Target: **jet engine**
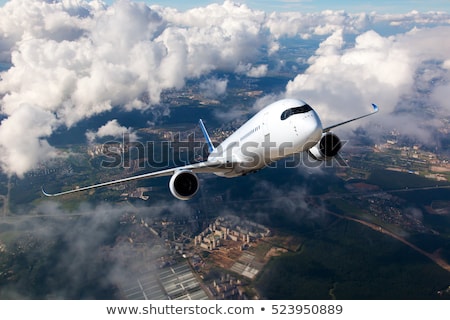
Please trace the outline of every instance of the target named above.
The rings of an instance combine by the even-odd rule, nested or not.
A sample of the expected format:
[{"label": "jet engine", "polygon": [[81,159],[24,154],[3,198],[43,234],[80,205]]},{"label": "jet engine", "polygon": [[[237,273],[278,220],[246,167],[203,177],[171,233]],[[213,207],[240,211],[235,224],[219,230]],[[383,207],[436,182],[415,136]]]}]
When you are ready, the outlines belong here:
[{"label": "jet engine", "polygon": [[342,147],[342,144],[339,138],[335,134],[328,132],[323,134],[320,140],[316,145],[309,149],[309,154],[315,159],[319,161],[323,161],[328,160],[336,156]]},{"label": "jet engine", "polygon": [[172,176],[169,182],[169,188],[174,197],[181,200],[189,200],[195,195],[199,188],[199,181],[196,175],[192,171],[188,170],[181,170],[175,172]]}]

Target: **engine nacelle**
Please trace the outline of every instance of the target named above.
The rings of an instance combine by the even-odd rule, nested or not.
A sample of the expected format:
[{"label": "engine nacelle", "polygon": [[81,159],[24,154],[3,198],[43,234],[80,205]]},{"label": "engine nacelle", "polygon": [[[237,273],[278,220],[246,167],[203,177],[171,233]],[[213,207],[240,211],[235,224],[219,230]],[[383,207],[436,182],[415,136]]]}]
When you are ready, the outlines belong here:
[{"label": "engine nacelle", "polygon": [[169,188],[174,197],[181,200],[188,200],[192,198],[197,192],[199,188],[199,181],[196,175],[192,171],[188,170],[181,170],[175,172],[171,178],[169,184]]},{"label": "engine nacelle", "polygon": [[321,139],[316,145],[309,149],[309,153],[313,158],[317,160],[322,161],[328,160],[336,156],[342,147],[342,144],[339,138],[334,134],[330,132],[326,132],[328,133],[323,134]]}]

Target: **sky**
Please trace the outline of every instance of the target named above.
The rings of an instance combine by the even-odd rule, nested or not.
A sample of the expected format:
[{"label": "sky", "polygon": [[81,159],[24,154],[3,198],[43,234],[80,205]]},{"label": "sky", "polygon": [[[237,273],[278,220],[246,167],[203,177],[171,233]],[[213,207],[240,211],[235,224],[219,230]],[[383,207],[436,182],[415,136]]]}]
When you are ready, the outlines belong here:
[{"label": "sky", "polygon": [[[450,1],[389,1],[393,14],[371,12],[373,8],[361,12],[356,8],[358,1],[349,2],[347,9],[354,8],[356,13],[321,9],[332,8],[332,2],[297,2],[293,1],[275,2],[280,5],[267,13],[259,8],[263,2],[242,4],[228,0],[218,3],[192,2],[196,7],[187,11],[174,9],[174,4],[148,5],[141,2],[118,1],[106,6],[100,1],[57,1],[11,0],[0,8],[0,65],[12,67],[0,73],[0,168],[8,174],[22,177],[30,170],[56,156],[59,151],[47,141],[55,132],[72,127],[89,118],[116,109],[149,111],[158,109],[162,91],[170,89],[183,89],[189,79],[206,79],[199,85],[210,95],[226,93],[227,81],[216,77],[218,71],[258,78],[273,72],[265,61],[271,61],[275,69],[280,62],[277,55],[282,45],[280,39],[291,38],[301,42],[318,36],[322,41],[312,56],[299,56],[308,66],[305,72],[299,73],[286,83],[284,91],[264,96],[253,106],[248,106],[248,111],[254,111],[268,103],[284,97],[304,99],[314,106],[325,123],[340,122],[365,111],[357,108],[376,102],[382,111],[376,118],[387,128],[401,127],[403,133],[423,143],[437,146],[436,131],[449,112],[450,84],[450,13],[427,12],[443,9]],[[122,126],[119,119],[112,119],[86,134],[87,143],[107,134],[111,135],[133,129]],[[286,5],[313,6],[310,11],[286,10]],[[405,3],[419,10],[421,6],[428,9],[411,12]],[[380,10],[387,1],[374,1]],[[433,108],[432,116],[422,112]],[[232,109],[221,112],[232,114]],[[389,34],[382,31],[390,27]],[[372,135],[381,134],[373,130]]]},{"label": "sky", "polygon": [[[339,1],[329,0],[284,0],[280,1],[274,0],[243,0],[238,3],[246,4],[250,7],[268,12],[279,11],[291,11],[314,12],[318,12],[326,10],[344,10],[348,12],[368,12],[375,11],[379,13],[405,13],[414,10],[423,12],[432,11],[450,11],[450,1],[446,0],[433,0],[429,1],[419,0],[413,1],[399,0],[395,1],[387,0],[370,1],[350,0]],[[175,0],[162,0],[158,1],[144,1],[149,4],[159,4],[163,6],[167,6],[176,8],[180,10],[186,10],[201,6],[205,6],[212,3],[221,3],[221,1],[211,1],[199,0],[193,1]],[[110,0],[107,3],[111,3],[114,1]]]},{"label": "sky", "polygon": [[[427,1],[421,0],[396,0],[398,1],[390,0],[366,1],[352,0],[339,1],[329,0],[260,0],[242,0],[238,3],[246,4],[250,7],[268,12],[279,11],[291,11],[314,12],[319,12],[325,10],[344,10],[348,12],[368,12],[375,11],[379,13],[405,13],[414,10],[422,12],[433,11],[450,11],[450,0],[431,0]],[[145,0],[141,1],[153,6],[155,4],[176,8],[183,11],[197,7],[204,6],[213,3],[221,3],[221,1],[201,0],[190,1],[178,0],[165,0],[153,1]],[[111,4],[116,0],[105,0],[105,3]],[[0,6],[6,3],[8,0],[0,0]]]},{"label": "sky", "polygon": [[[449,11],[450,7],[450,1],[444,0],[422,1],[391,1],[387,0],[373,1],[345,0],[347,1],[319,0],[286,0],[282,1],[264,0],[261,1],[251,0],[238,1],[253,8],[262,10],[267,12],[278,11],[290,11],[317,12],[325,10],[344,10],[348,12],[365,12],[376,11],[380,13],[405,13],[413,10],[422,11]],[[178,1],[146,1],[150,4],[155,3],[176,8],[183,10],[190,9],[195,7],[207,5],[211,3],[220,3],[220,1],[195,1],[189,2],[177,0]]]}]

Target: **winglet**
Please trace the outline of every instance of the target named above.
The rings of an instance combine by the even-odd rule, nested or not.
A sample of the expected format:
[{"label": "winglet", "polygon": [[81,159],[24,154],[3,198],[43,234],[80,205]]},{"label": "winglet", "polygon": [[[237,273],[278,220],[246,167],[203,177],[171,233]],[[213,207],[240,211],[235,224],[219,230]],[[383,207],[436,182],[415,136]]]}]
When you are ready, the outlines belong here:
[{"label": "winglet", "polygon": [[206,129],[202,120],[203,119],[199,119],[199,124],[206,141],[206,142],[208,146],[209,152],[211,153],[213,152],[215,148],[212,142]]},{"label": "winglet", "polygon": [[56,195],[53,194],[51,194],[47,193],[44,189],[44,186],[41,187],[42,194],[48,197],[52,197]]},{"label": "winglet", "polygon": [[374,113],[378,112],[379,110],[378,106],[376,104],[372,103],[373,109],[374,109]]}]

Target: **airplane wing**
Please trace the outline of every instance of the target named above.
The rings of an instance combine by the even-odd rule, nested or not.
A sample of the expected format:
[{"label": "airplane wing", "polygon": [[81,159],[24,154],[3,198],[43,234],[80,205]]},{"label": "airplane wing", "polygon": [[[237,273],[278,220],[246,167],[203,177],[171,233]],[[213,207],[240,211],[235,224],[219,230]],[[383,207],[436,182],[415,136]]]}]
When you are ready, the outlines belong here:
[{"label": "airplane wing", "polygon": [[71,190],[55,193],[48,193],[42,187],[42,192],[45,196],[52,197],[64,195],[93,189],[137,180],[167,176],[173,175],[177,171],[186,170],[198,173],[211,173],[223,171],[231,169],[226,169],[222,163],[213,161],[206,161],[179,167],[177,167],[154,172],[147,173],[135,176],[115,180],[97,184],[83,187],[76,188]]},{"label": "airplane wing", "polygon": [[378,112],[378,107],[376,104],[372,104],[373,110],[371,113],[361,116],[336,124],[333,125],[325,128],[323,129],[323,133],[329,132],[330,130],[334,128],[348,123],[374,114]]}]

